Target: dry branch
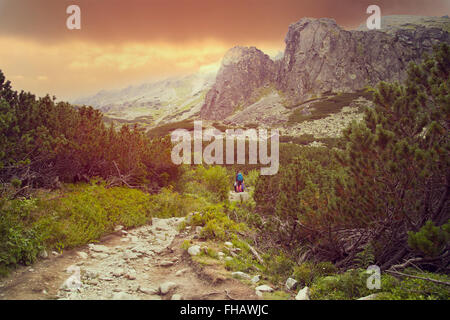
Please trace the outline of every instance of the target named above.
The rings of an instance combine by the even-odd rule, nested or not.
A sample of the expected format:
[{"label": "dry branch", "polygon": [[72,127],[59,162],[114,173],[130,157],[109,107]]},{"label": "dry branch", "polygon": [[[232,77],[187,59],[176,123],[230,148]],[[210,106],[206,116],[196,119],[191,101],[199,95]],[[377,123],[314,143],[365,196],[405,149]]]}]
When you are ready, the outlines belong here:
[{"label": "dry branch", "polygon": [[418,276],[411,275],[395,271],[390,270],[386,270],[387,273],[391,273],[391,274],[400,276],[407,277],[424,280],[436,283],[445,285],[450,286],[450,282],[441,281],[429,278],[422,277]]}]

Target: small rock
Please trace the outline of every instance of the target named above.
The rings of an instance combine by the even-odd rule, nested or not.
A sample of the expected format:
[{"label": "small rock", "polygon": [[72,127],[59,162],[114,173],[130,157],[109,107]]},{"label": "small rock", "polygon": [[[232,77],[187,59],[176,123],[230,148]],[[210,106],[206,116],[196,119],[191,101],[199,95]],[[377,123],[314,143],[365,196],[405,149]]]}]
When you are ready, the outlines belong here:
[{"label": "small rock", "polygon": [[87,283],[92,286],[97,286],[99,282],[97,281],[99,280],[94,279],[92,280],[91,280]]},{"label": "small rock", "polygon": [[378,295],[379,294],[374,293],[376,294],[367,295],[369,296],[362,297],[356,300],[376,300],[376,299]]},{"label": "small rock", "polygon": [[109,248],[103,245],[99,245],[89,244],[89,247],[91,251],[99,253],[105,253],[109,251]]},{"label": "small rock", "polygon": [[288,278],[286,281],[285,286],[287,290],[293,290],[295,289],[297,285],[297,281],[296,280],[292,278]]},{"label": "small rock", "polygon": [[164,295],[168,293],[171,290],[177,287],[178,285],[176,283],[172,282],[166,282],[161,284],[159,290],[162,295]]},{"label": "small rock", "polygon": [[174,294],[171,299],[172,300],[183,300],[182,295],[178,294]]},{"label": "small rock", "polygon": [[184,273],[188,271],[188,269],[184,269],[177,271],[175,274],[175,276],[179,277],[180,276],[184,274]]},{"label": "small rock", "polygon": [[196,245],[189,247],[188,252],[191,256],[195,256],[199,254],[200,254],[201,250],[200,246]]},{"label": "small rock", "polygon": [[138,290],[139,292],[150,295],[154,295],[158,294],[158,289],[156,288],[151,287],[149,288],[143,287],[139,287]]},{"label": "small rock", "polygon": [[231,242],[225,242],[224,244],[225,246],[230,248],[234,246],[233,245]]},{"label": "small rock", "polygon": [[220,257],[218,258],[222,258],[226,255],[222,252],[220,251],[216,254]]},{"label": "small rock", "polygon": [[225,261],[231,261],[234,259],[232,257],[228,256],[225,258]]},{"label": "small rock", "polygon": [[89,258],[88,257],[88,254],[84,252],[77,252],[77,254],[80,258],[85,259]]},{"label": "small rock", "polygon": [[255,290],[255,294],[259,297],[263,297],[263,293],[261,291]]},{"label": "small rock", "polygon": [[99,275],[97,271],[90,270],[86,270],[84,276],[88,279],[94,279],[98,277]]},{"label": "small rock", "polygon": [[106,281],[112,281],[115,279],[108,277],[100,277],[99,280]]},{"label": "small rock", "polygon": [[198,234],[200,234],[203,228],[200,226],[198,226],[195,228],[195,232]]},{"label": "small rock", "polygon": [[243,272],[234,272],[231,274],[233,278],[240,279],[249,280],[252,278],[249,275]]},{"label": "small rock", "polygon": [[115,227],[114,230],[114,231],[118,232],[116,231],[121,231],[124,227],[120,225],[119,225]]},{"label": "small rock", "polygon": [[92,257],[96,259],[104,259],[108,257],[109,255],[106,253],[95,253],[95,252],[91,254]]},{"label": "small rock", "polygon": [[120,277],[124,275],[125,272],[123,268],[119,268],[115,269],[112,273],[112,275],[116,277]]},{"label": "small rock", "polygon": [[159,266],[164,267],[169,267],[174,265],[174,262],[172,261],[163,261],[159,263]]},{"label": "small rock", "polygon": [[298,292],[297,297],[296,295],[295,300],[310,300],[310,295],[309,297],[310,291],[309,287],[306,286]]},{"label": "small rock", "polygon": [[127,278],[129,280],[135,280],[136,278],[136,272],[131,271],[125,274],[125,278]]},{"label": "small rock", "polygon": [[139,298],[137,297],[135,297],[125,292],[120,292],[113,294],[112,299],[113,300],[139,300]]},{"label": "small rock", "polygon": [[39,258],[46,259],[49,257],[49,256],[46,250],[45,249],[41,251],[39,255],[41,257]]},{"label": "small rock", "polygon": [[258,275],[254,276],[251,280],[251,282],[255,284],[259,282],[260,281],[260,277],[261,276]]},{"label": "small rock", "polygon": [[273,292],[274,290],[273,288],[267,285],[262,285],[255,288],[256,291],[265,292]]},{"label": "small rock", "polygon": [[59,253],[55,251],[52,251],[52,255],[57,256],[59,255]]}]

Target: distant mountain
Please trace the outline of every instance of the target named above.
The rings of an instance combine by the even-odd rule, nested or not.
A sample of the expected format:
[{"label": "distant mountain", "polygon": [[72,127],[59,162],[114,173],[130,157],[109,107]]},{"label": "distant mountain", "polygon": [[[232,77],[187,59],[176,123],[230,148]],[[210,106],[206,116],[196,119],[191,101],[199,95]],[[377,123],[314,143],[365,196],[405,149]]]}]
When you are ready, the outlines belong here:
[{"label": "distant mountain", "polygon": [[171,78],[161,81],[134,86],[130,86],[120,90],[103,90],[92,96],[76,99],[73,103],[79,105],[89,105],[102,111],[107,117],[115,119],[136,120],[142,119],[147,123],[152,126],[167,122],[183,120],[198,114],[203,104],[206,93],[213,85],[218,68],[210,67],[207,68],[202,68],[197,73],[185,76]]}]

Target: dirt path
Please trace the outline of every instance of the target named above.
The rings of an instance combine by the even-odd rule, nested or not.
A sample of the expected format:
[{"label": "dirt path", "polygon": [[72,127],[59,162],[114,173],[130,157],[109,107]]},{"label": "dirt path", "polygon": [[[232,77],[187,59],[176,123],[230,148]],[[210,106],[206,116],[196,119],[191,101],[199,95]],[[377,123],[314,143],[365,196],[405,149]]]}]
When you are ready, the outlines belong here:
[{"label": "dirt path", "polygon": [[0,299],[121,299],[140,299],[144,300],[165,299],[191,299],[195,300],[212,299],[258,299],[253,289],[234,279],[217,275],[213,267],[198,266],[181,248],[181,244],[184,240],[193,238],[194,233],[186,231],[180,234],[177,230],[177,226],[184,218],[158,219],[154,217],[152,224],[128,231],[120,230],[104,238],[97,244],[91,244],[77,250],[67,251],[59,255],[51,254],[49,258],[41,260],[32,266],[19,268],[7,278],[0,281]]}]

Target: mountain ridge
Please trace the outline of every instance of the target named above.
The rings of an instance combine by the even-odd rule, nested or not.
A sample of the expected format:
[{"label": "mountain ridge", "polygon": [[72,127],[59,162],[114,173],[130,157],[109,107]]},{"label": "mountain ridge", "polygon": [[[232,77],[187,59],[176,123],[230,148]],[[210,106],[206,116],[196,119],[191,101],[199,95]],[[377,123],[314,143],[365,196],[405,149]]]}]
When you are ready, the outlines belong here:
[{"label": "mountain ridge", "polygon": [[[376,84],[381,81],[401,81],[405,79],[407,66],[411,62],[418,62],[424,53],[432,50],[433,45],[442,42],[450,43],[450,36],[447,31],[437,28],[418,27],[414,29],[398,29],[388,32],[373,30],[374,31],[343,30],[333,19],[325,18],[316,19],[310,18],[304,18],[290,25],[285,39],[286,47],[283,58],[277,61],[262,59],[257,53],[253,56],[245,55],[235,64],[222,65],[213,87],[209,91],[201,112],[202,119],[218,120],[232,116],[238,100],[241,110],[255,103],[254,99],[244,100],[238,98],[250,95],[242,93],[251,88],[254,92],[269,85],[282,92],[289,104],[294,105],[322,95],[327,92],[337,93],[342,92],[353,92]],[[252,79],[247,70],[254,69],[256,65],[261,67],[255,74],[264,74],[266,79],[274,80],[260,84]],[[244,80],[250,80],[243,86]]]}]

